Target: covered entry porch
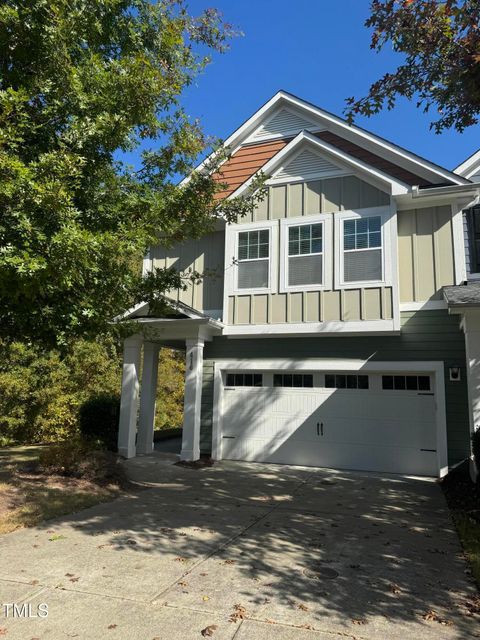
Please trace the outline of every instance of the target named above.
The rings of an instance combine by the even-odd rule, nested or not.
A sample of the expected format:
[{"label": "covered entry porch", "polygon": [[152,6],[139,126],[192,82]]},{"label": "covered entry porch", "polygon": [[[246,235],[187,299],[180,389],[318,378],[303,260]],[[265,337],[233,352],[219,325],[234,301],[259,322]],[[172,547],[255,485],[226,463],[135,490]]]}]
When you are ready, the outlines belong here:
[{"label": "covered entry porch", "polygon": [[219,322],[192,309],[186,305],[169,301],[167,311],[164,317],[153,317],[148,314],[148,305],[142,305],[130,311],[118,320],[130,322],[132,333],[124,341],[120,412],[118,439],[118,453],[126,458],[149,454],[153,451],[156,396],[160,348],[166,347],[184,351],[186,356],[183,430],[181,456],[181,460],[192,461],[200,458],[200,430],[203,360],[203,350],[205,342],[222,333],[223,325]]}]

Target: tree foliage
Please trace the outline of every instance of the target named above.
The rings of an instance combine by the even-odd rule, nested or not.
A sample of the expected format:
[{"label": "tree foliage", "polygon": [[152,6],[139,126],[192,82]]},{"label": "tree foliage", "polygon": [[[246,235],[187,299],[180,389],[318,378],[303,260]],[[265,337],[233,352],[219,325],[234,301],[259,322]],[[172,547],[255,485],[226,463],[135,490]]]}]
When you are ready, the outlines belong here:
[{"label": "tree foliage", "polygon": [[437,109],[438,117],[430,126],[438,133],[447,128],[453,127],[460,132],[466,128],[477,123],[480,110],[480,3],[476,0],[373,0],[366,26],[373,28],[371,48],[378,52],[389,43],[394,51],[404,55],[404,62],[392,73],[388,73],[371,85],[368,95],[362,99],[348,98],[346,113],[351,123],[357,115],[370,116],[379,112],[384,108],[393,109],[399,96],[417,100],[417,105],[426,111]]},{"label": "tree foliage", "polygon": [[[214,196],[223,187],[210,176],[227,153],[219,150],[203,172],[196,173],[180,189],[176,176],[190,172],[199,155],[216,144],[205,136],[198,122],[189,119],[181,105],[181,93],[209,63],[208,50],[223,52],[233,31],[212,8],[193,18],[181,0],[5,0],[0,4],[0,336],[3,340],[34,341],[49,348],[65,344],[79,336],[88,337],[104,331],[110,318],[145,298],[152,303],[162,291],[185,285],[185,276],[171,269],[157,269],[145,287],[140,267],[144,252],[161,237],[166,244],[201,235],[213,227],[216,217],[242,215],[253,207],[253,199],[248,198],[221,205]],[[148,142],[150,148],[143,153],[141,167],[135,171],[120,160],[119,152],[129,152]]]},{"label": "tree foliage", "polygon": [[[75,340],[64,353],[54,350],[46,351],[36,346],[19,343],[0,343],[0,446],[11,443],[52,442],[69,439],[78,434],[79,407],[99,395],[118,396],[120,386],[122,363],[121,349],[108,334],[93,341]],[[183,417],[184,356],[168,349],[161,349],[157,401],[156,428],[181,426]]]}]

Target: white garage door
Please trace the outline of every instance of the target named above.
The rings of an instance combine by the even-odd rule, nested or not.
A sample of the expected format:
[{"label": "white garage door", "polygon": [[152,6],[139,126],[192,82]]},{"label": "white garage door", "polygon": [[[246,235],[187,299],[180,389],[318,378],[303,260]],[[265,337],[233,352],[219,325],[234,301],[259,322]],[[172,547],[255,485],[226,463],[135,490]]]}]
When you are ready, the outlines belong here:
[{"label": "white garage door", "polygon": [[427,374],[353,374],[333,372],[297,373],[292,372],[266,373],[237,372],[226,374],[223,398],[222,443],[222,457],[228,459],[423,475],[438,475],[435,402],[432,378]]}]

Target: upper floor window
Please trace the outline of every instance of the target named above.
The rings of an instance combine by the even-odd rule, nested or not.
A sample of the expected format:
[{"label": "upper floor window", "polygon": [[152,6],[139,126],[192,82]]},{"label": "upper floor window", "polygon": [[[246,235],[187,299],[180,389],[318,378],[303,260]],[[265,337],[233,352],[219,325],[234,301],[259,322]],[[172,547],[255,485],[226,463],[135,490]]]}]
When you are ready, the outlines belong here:
[{"label": "upper floor window", "polygon": [[480,207],[475,207],[467,211],[467,215],[469,235],[470,261],[470,267],[471,273],[480,273]]},{"label": "upper floor window", "polygon": [[383,276],[382,237],[382,223],[381,216],[370,216],[343,220],[343,275],[345,283],[376,281],[381,281]]},{"label": "upper floor window", "polygon": [[267,288],[269,284],[270,233],[269,229],[240,232],[238,236],[238,289],[250,289]]},{"label": "upper floor window", "polygon": [[323,283],[323,223],[308,224],[289,226],[288,231],[288,286],[317,285]]}]

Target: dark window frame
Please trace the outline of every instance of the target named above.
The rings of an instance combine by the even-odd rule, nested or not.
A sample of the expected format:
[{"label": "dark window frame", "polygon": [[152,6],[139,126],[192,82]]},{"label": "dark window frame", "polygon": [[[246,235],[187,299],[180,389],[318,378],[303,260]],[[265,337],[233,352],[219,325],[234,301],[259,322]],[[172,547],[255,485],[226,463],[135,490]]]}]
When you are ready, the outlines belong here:
[{"label": "dark window frame", "polygon": [[243,387],[258,388],[264,386],[263,374],[254,373],[248,372],[228,372],[226,375],[226,380],[225,387]]},{"label": "dark window frame", "polygon": [[468,242],[470,251],[470,271],[472,274],[476,273],[480,273],[480,206],[474,207],[468,210],[467,217]]},{"label": "dark window frame", "polygon": [[415,374],[387,374],[382,376],[382,390],[391,391],[429,392],[432,390],[431,383],[431,379],[429,375]]},{"label": "dark window frame", "polygon": [[[313,379],[313,374],[307,374],[295,372],[290,373],[277,373],[273,375],[273,388],[314,388]],[[287,383],[291,381],[291,385]]]},{"label": "dark window frame", "polygon": [[358,390],[369,390],[370,387],[369,382],[369,376],[366,374],[345,374],[327,373],[325,376],[325,388],[335,389]]}]

